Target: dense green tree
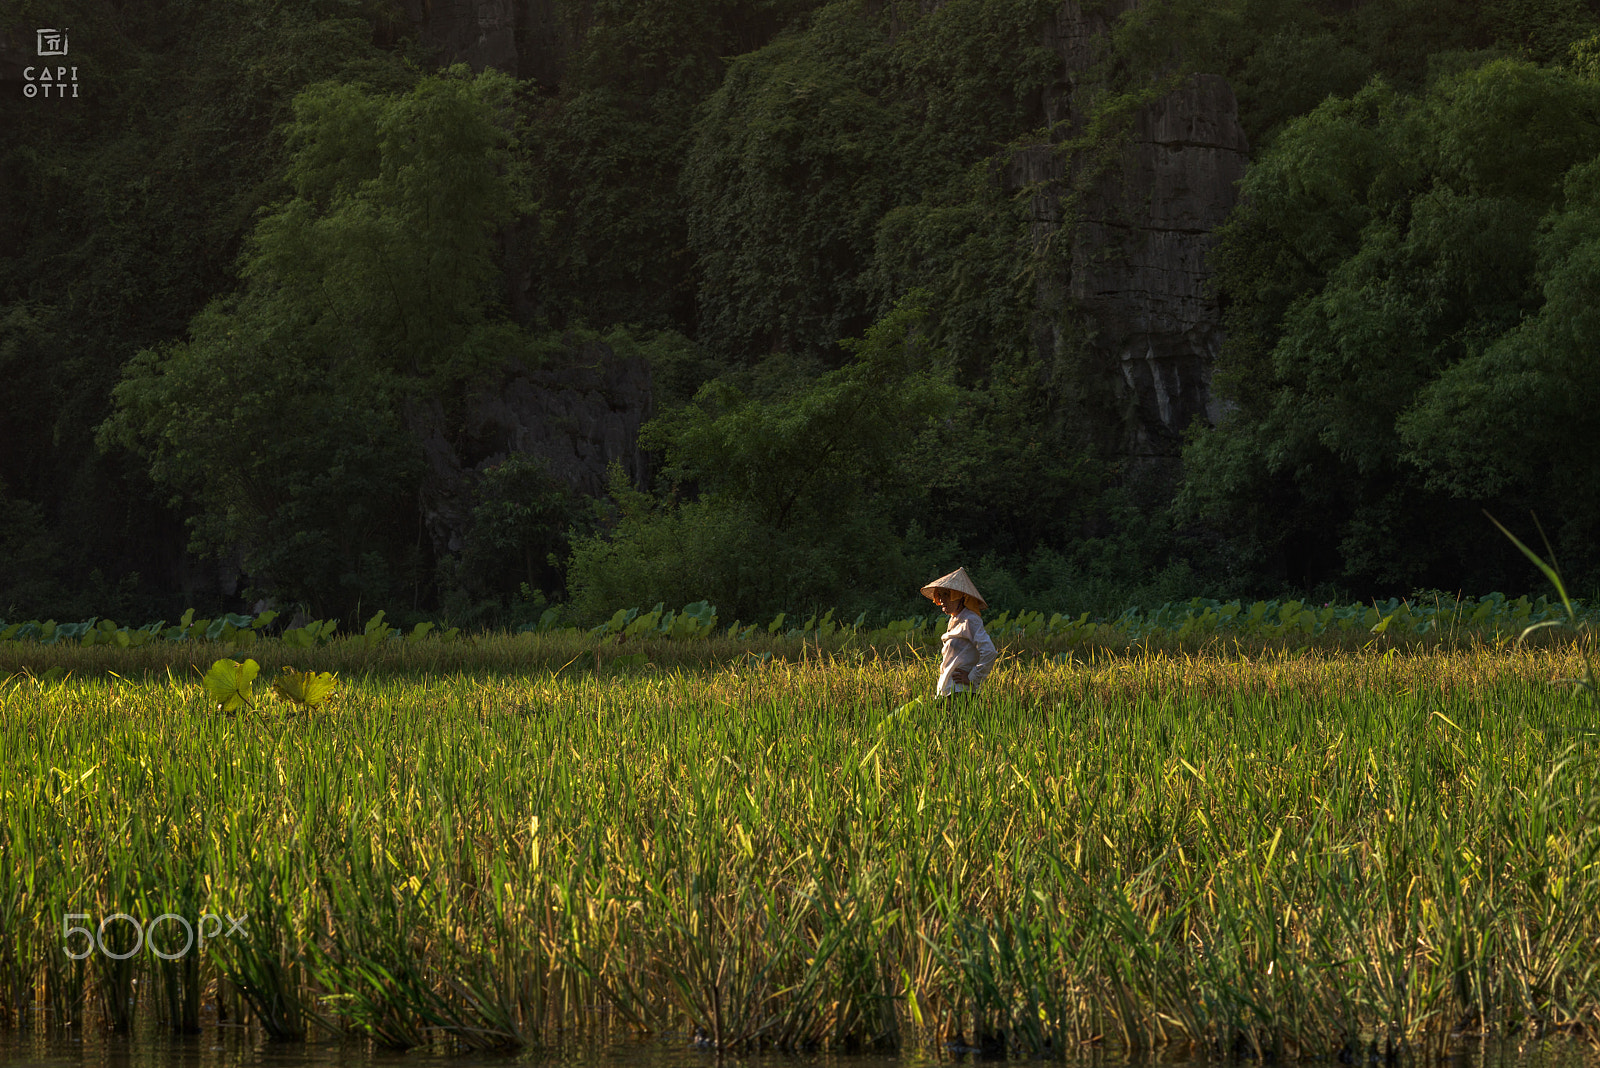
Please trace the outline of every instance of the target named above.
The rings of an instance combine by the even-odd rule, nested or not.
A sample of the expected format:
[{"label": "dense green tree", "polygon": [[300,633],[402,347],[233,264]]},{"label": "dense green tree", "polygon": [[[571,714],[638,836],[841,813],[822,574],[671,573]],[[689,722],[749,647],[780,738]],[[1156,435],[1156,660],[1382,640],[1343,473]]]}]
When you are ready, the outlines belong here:
[{"label": "dense green tree", "polygon": [[775,377],[714,380],[701,389],[693,403],[647,425],[643,439],[664,456],[663,478],[673,487],[665,500],[653,499],[615,478],[611,494],[620,511],[610,531],[577,541],[568,577],[577,612],[589,618],[607,614],[616,606],[709,599],[730,617],[822,605],[855,610],[902,598],[929,564],[918,552],[928,546],[915,533],[907,540],[904,507],[917,439],[933,434],[955,404],[942,353],[925,342],[924,312],[909,300],[852,346],[847,364],[816,377]]},{"label": "dense green tree", "polygon": [[825,8],[806,29],[736,63],[706,106],[685,174],[691,240],[701,253],[701,340],[708,349],[739,363],[829,366],[841,357],[835,338],[858,330],[915,290],[930,343],[945,352],[961,392],[939,454],[928,453],[909,475],[907,500],[922,532],[942,543],[1018,560],[1046,541],[1062,545],[1082,525],[1105,478],[1104,464],[1088,452],[1086,430],[1061,417],[1062,375],[1040,364],[1033,347],[1039,269],[1060,266],[1042,260],[1028,191],[1004,186],[1005,161],[1020,146],[1046,139],[1044,94],[1058,90],[1060,60],[1042,32],[1054,5],[1023,0],[1001,3],[958,0],[932,9],[841,2]]},{"label": "dense green tree", "polygon": [[1031,0],[953,0],[926,12],[910,5],[878,5],[849,0],[822,8],[806,28],[736,62],[706,103],[684,173],[690,244],[698,256],[700,339],[711,350],[746,362],[776,351],[827,362],[838,359],[837,339],[859,333],[921,279],[901,276],[888,288],[874,266],[880,223],[898,208],[953,199],[946,186],[969,191],[968,170],[1043,123],[1042,95],[1057,63],[1040,30],[1053,5]]},{"label": "dense green tree", "polygon": [[58,581],[29,583],[26,597],[13,598],[30,613],[86,616],[114,609],[82,576],[100,574],[117,590],[129,578],[138,594],[124,610],[158,615],[218,597],[214,572],[185,557],[183,524],[131,453],[95,451],[94,428],[110,413],[110,392],[134,352],[181,335],[192,316],[235,282],[235,262],[256,210],[274,195],[272,178],[281,158],[271,132],[287,116],[291,96],[312,81],[335,78],[393,86],[409,76],[401,57],[380,47],[392,25],[376,5],[333,0],[183,0],[131,5],[89,0],[45,4],[27,0],[10,8],[14,27],[66,25],[82,88],[77,100],[26,99],[12,82],[0,102],[0,378],[0,470],[14,506],[37,516]]},{"label": "dense green tree", "polygon": [[895,142],[907,125],[895,102],[884,98],[886,35],[879,20],[834,4],[806,34],[786,37],[736,63],[708,104],[685,173],[690,241],[699,265],[700,339],[711,349],[744,360],[779,351],[807,357],[836,357],[835,342],[865,327],[868,306],[858,278],[869,257],[875,221],[895,203],[894,187],[904,188]]},{"label": "dense green tree", "polygon": [[196,546],[211,553],[237,549],[259,589],[313,604],[392,603],[427,579],[416,503],[430,398],[448,397],[477,370],[526,348],[523,334],[491,310],[499,276],[494,256],[495,232],[520,205],[509,77],[454,68],[401,94],[376,93],[354,85],[323,83],[299,95],[287,134],[292,195],[258,223],[244,263],[242,292],[214,302],[190,324],[190,340],[140,352],[115,391],[117,411],[101,433],[148,456],[152,478],[194,502]]},{"label": "dense green tree", "polygon": [[569,551],[571,535],[585,525],[588,501],[550,472],[547,462],[519,452],[479,471],[473,490],[473,504],[459,554],[440,561],[441,606],[452,618],[464,623],[487,623],[511,602],[521,607],[523,618],[507,620],[518,624],[531,621],[548,602],[548,591],[559,594],[564,588],[563,562]]},{"label": "dense green tree", "polygon": [[1567,171],[1562,207],[1547,217],[1537,242],[1542,306],[1510,330],[1451,366],[1426,386],[1397,423],[1407,458],[1424,471],[1429,489],[1464,501],[1506,501],[1504,519],[1512,519],[1510,504],[1524,505],[1549,519],[1561,557],[1594,577],[1600,531],[1600,491],[1593,474],[1600,466],[1600,257],[1600,160],[1591,160]]},{"label": "dense green tree", "polygon": [[[477,611],[514,585],[553,588],[571,502],[535,469],[503,464],[477,480],[460,558],[432,561],[415,519],[422,437],[449,429],[473,367],[527,346],[526,328],[591,332],[651,358],[661,421],[652,442],[671,473],[654,499],[619,489],[624,515],[606,539],[582,540],[591,563],[613,544],[616,575],[653,576],[733,556],[738,516],[771,535],[765,481],[725,477],[758,454],[717,453],[712,428],[824,425],[838,372],[860,367],[839,338],[893,330],[896,306],[915,290],[917,347],[949,375],[949,422],[897,446],[894,493],[874,486],[851,515],[855,538],[790,539],[833,548],[768,563],[871,588],[845,561],[877,537],[908,560],[929,546],[982,559],[1009,596],[1105,602],[1265,583],[1493,585],[1503,577],[1478,507],[1540,510],[1574,562],[1600,542],[1584,492],[1552,489],[1587,463],[1588,181],[1592,103],[1554,63],[1593,72],[1599,3],[1582,0],[1145,0],[1115,20],[1089,71],[1063,73],[1051,33],[1056,0],[566,0],[546,6],[548,39],[522,53],[528,81],[496,89],[495,123],[521,117],[529,213],[476,201],[477,150],[445,135],[417,140],[418,153],[468,154],[467,176],[398,159],[426,107],[410,94],[433,57],[393,0],[166,0],[162,4],[17,0],[22,21],[70,24],[88,95],[78,101],[0,100],[0,481],[0,609],[90,615],[141,603],[158,615],[219,587],[182,548],[191,540],[275,588],[316,601],[428,599],[453,584],[452,608]],[[1036,355],[1041,315],[1070,336],[1075,310],[1047,294],[1071,242],[1071,189],[1016,189],[1010,162],[1018,149],[1055,151],[1066,174],[1092,173],[1094,152],[1109,160],[1134,107],[1192,70],[1226,75],[1260,159],[1218,265],[1231,336],[1218,381],[1236,414],[1189,453],[1188,528],[1165,519],[1166,476],[1093,448],[1096,383],[1076,372],[1071,351]],[[1033,210],[1036,193],[1065,193],[1061,229],[1043,240]],[[123,381],[106,433],[142,450],[92,448]],[[1086,126],[1046,125],[1067,97]],[[837,496],[860,474],[847,466],[826,488]],[[597,599],[596,563],[577,589]]]},{"label": "dense green tree", "polygon": [[[1216,430],[1200,435],[1186,452],[1188,508],[1233,533],[1242,552],[1298,581],[1330,580],[1360,586],[1495,584],[1506,577],[1478,508],[1498,501],[1493,482],[1459,469],[1444,475],[1445,454],[1423,440],[1466,389],[1463,365],[1478,366],[1546,302],[1535,274],[1541,221],[1562,197],[1562,177],[1600,152],[1600,87],[1558,69],[1502,59],[1437,81],[1423,97],[1404,96],[1377,81],[1349,100],[1332,100],[1290,125],[1246,179],[1243,204],[1225,234],[1217,266],[1232,332],[1217,382],[1235,409]],[[1430,480],[1417,464],[1425,454],[1438,473]],[[1406,414],[1425,396],[1431,416]]]},{"label": "dense green tree", "polygon": [[1569,43],[1595,31],[1597,19],[1594,5],[1583,0],[1372,0],[1357,7],[1342,23],[1343,35],[1371,59],[1372,70],[1405,91],[1421,91],[1429,79],[1459,63],[1461,54],[1488,51],[1541,63],[1565,60]]}]

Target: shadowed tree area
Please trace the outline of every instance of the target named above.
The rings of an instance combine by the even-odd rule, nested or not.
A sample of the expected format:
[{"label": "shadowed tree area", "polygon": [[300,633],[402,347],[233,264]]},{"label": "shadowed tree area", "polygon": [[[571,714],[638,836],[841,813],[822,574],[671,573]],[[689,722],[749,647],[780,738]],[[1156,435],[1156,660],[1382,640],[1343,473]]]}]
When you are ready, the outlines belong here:
[{"label": "shadowed tree area", "polygon": [[418,602],[420,535],[410,515],[420,477],[424,401],[458,393],[461,382],[529,344],[525,334],[487,308],[499,276],[491,250],[496,226],[509,220],[520,205],[508,77],[456,67],[402,95],[376,95],[356,85],[321,83],[296,97],[293,120],[285,129],[293,194],[260,219],[241,262],[242,290],[210,305],[191,322],[188,341],[139,352],[114,391],[117,413],[102,426],[101,441],[128,446],[149,458],[152,478],[197,504],[194,545],[202,550],[239,552],[243,566],[266,590],[315,604],[343,585],[371,603]]},{"label": "shadowed tree area", "polygon": [[1276,554],[1309,576],[1318,573],[1347,583],[1487,587],[1515,581],[1522,568],[1480,510],[1521,518],[1533,509],[1554,533],[1558,554],[1575,573],[1594,575],[1598,514],[1587,478],[1599,444],[1586,413],[1594,358],[1586,352],[1592,279],[1592,178],[1600,145],[1600,83],[1567,69],[1497,58],[1475,68],[1439,77],[1420,95],[1401,94],[1380,78],[1348,99],[1331,99],[1287,126],[1247,179],[1244,204],[1230,224],[1220,249],[1218,285],[1229,300],[1229,344],[1219,369],[1220,389],[1236,407],[1215,431],[1198,435],[1188,452],[1185,503],[1199,516],[1232,532],[1243,557],[1265,567]]},{"label": "shadowed tree area", "polygon": [[[1070,77],[1052,40],[1063,12],[1045,0],[560,2],[549,8],[539,78],[440,70],[444,58],[396,2],[311,0],[28,3],[6,16],[0,171],[0,617],[167,614],[268,596],[338,614],[357,605],[503,622],[550,596],[586,616],[644,602],[712,598],[731,611],[906,608],[909,583],[959,557],[1008,605],[1103,611],[1199,594],[1404,594],[1416,587],[1525,590],[1538,580],[1480,515],[1539,516],[1580,589],[1600,578],[1600,506],[1593,502],[1590,357],[1600,16],[1586,0],[1154,0],[1117,16]],[[1075,201],[1066,196],[1056,238],[1040,241],[1037,190],[1007,177],[1019,151],[1045,145],[1067,175],[1115,152],[1132,113],[1170,78],[1217,73],[1232,85],[1253,156],[1243,197],[1210,263],[1228,334],[1212,385],[1218,426],[1193,425],[1180,467],[1133,464],[1083,412],[1123,418],[1069,355],[1040,356],[1041,317],[1071,333],[1074,310],[1041,303],[1063,270]],[[503,367],[550,368],[594,350],[649,369],[643,461],[587,502],[573,473],[510,449],[471,469],[449,531],[427,495],[439,442],[463,448]],[[20,92],[34,24],[70,24],[87,96],[46,106]],[[579,441],[590,417],[570,408],[549,433]]]}]

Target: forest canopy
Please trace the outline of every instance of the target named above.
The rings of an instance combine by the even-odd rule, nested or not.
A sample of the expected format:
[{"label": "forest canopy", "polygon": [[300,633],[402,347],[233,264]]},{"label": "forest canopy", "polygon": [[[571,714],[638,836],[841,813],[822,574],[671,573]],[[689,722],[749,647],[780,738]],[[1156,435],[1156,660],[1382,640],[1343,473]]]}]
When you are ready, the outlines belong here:
[{"label": "forest canopy", "polygon": [[[167,614],[266,598],[333,616],[363,605],[481,624],[517,623],[556,601],[582,619],[635,605],[711,598],[729,615],[818,608],[904,611],[924,577],[969,563],[993,604],[1078,612],[1202,595],[1405,595],[1419,588],[1525,591],[1539,578],[1482,515],[1485,510],[1531,533],[1533,511],[1580,589],[1600,588],[1592,309],[1600,273],[1600,8],[1586,0],[1174,0],[1084,5],[1095,28],[1076,67],[1064,66],[1063,7],[1047,0],[947,0],[939,5],[861,0],[559,0],[502,70],[456,67],[436,30],[390,0],[174,0],[152,5],[24,3],[6,40],[31,40],[33,21],[70,17],[90,96],[45,109],[8,73],[0,117],[0,617]],[[1121,159],[1140,109],[1197,75],[1225,78],[1250,155],[1236,209],[1215,235],[1208,281],[1223,327],[1206,416],[1158,455],[1127,448],[1128,399],[1081,356],[1095,329],[1067,297],[1083,189]],[[484,429],[499,389],[539,381],[549,425],[535,455]]]},{"label": "forest canopy", "polygon": [[1216,430],[1197,434],[1186,455],[1185,505],[1266,558],[1291,538],[1311,543],[1300,550],[1339,563],[1341,577],[1376,583],[1500,582],[1498,534],[1480,516],[1486,506],[1506,516],[1542,515],[1562,560],[1592,575],[1598,514],[1590,478],[1598,443],[1587,408],[1595,379],[1592,349],[1594,175],[1600,161],[1600,82],[1568,69],[1495,58],[1478,67],[1439,77],[1419,94],[1402,94],[1378,78],[1349,98],[1332,98],[1287,126],[1254,167],[1218,251],[1218,288],[1229,302],[1229,346],[1218,369],[1223,393],[1235,407]]}]

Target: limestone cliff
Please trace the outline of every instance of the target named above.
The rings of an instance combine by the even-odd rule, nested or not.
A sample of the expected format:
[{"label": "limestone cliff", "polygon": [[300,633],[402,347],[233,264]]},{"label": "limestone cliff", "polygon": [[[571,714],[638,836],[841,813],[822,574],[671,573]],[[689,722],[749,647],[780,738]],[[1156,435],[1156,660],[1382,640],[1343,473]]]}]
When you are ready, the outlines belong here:
[{"label": "limestone cliff", "polygon": [[1215,419],[1218,413],[1210,392],[1211,368],[1221,345],[1220,314],[1207,289],[1206,255],[1214,242],[1213,232],[1233,208],[1249,152],[1231,86],[1217,75],[1193,75],[1138,111],[1107,151],[1070,153],[1062,147],[1085,128],[1083,79],[1096,60],[1096,44],[1111,20],[1137,4],[1124,0],[1086,11],[1074,0],[1065,0],[1046,33],[1062,61],[1061,79],[1046,95],[1046,113],[1060,140],[1018,152],[1007,174],[1013,189],[1033,188],[1034,241],[1065,243],[1066,251],[1039,280],[1037,342],[1041,357],[1063,382],[1063,400],[1110,452],[1132,457],[1176,456],[1184,429],[1195,418]]},{"label": "limestone cliff", "polygon": [[597,497],[604,492],[608,466],[615,460],[638,482],[645,476],[645,458],[638,444],[639,428],[652,415],[650,369],[642,359],[620,357],[601,342],[574,342],[565,352],[533,367],[514,359],[478,381],[464,401],[464,420],[445,420],[441,405],[433,404],[416,418],[428,466],[422,490],[424,521],[437,551],[457,551],[470,522],[475,474],[517,452],[542,459],[550,473],[576,491]]},{"label": "limestone cliff", "polygon": [[[1211,367],[1221,344],[1219,311],[1206,291],[1206,257],[1216,228],[1234,206],[1248,151],[1231,86],[1217,75],[1193,75],[1138,111],[1105,151],[1075,154],[1064,147],[1085,129],[1093,74],[1111,24],[1140,0],[1064,1],[1042,31],[1061,61],[1058,77],[1044,92],[1044,111],[1055,138],[1017,153],[1002,174],[1011,190],[1031,189],[1035,243],[1057,250],[1038,279],[1035,343],[1058,388],[1061,417],[1085,428],[1086,436],[1105,453],[1133,457],[1175,457],[1185,428],[1193,419],[1217,416],[1209,388]],[[558,82],[568,46],[554,0],[408,0],[413,18],[444,60],[497,67],[550,86]],[[558,410],[544,405],[541,417],[557,417]]]},{"label": "limestone cliff", "polygon": [[569,43],[565,24],[560,20],[556,0],[404,0],[409,21],[420,30],[424,41],[433,48],[442,64],[465,63],[477,70],[493,68],[552,89],[559,84]]}]

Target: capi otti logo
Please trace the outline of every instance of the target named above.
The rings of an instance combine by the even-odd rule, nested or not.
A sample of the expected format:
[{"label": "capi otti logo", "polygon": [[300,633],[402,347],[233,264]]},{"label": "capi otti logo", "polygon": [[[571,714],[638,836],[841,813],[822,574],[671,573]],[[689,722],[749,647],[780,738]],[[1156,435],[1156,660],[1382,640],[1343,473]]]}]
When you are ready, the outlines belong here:
[{"label": "capi otti logo", "polygon": [[[29,65],[24,70],[23,96],[30,99],[43,95],[47,100],[53,96],[59,99],[79,97],[78,67],[63,65]],[[36,53],[38,57],[66,57],[69,53],[68,29],[40,28],[36,32]]]}]

